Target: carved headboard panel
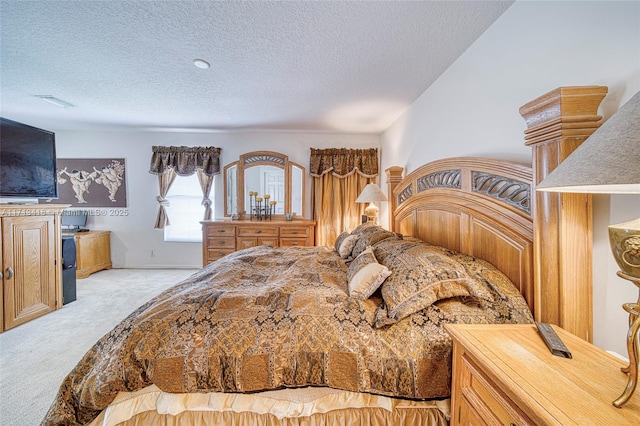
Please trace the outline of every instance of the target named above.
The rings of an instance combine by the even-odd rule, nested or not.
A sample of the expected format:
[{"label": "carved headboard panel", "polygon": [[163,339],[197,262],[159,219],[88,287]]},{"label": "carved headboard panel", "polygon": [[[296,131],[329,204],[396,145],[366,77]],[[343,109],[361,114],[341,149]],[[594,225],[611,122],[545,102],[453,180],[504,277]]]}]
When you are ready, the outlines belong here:
[{"label": "carved headboard panel", "polygon": [[424,165],[401,180],[397,178],[403,169],[396,167],[387,170],[390,194],[394,194],[391,205],[394,210],[391,220],[393,231],[419,238],[427,242],[481,258],[493,264],[508,276],[520,290],[533,311],[533,225],[531,212],[532,174],[531,167],[520,163],[472,157],[461,157],[440,160]]}]

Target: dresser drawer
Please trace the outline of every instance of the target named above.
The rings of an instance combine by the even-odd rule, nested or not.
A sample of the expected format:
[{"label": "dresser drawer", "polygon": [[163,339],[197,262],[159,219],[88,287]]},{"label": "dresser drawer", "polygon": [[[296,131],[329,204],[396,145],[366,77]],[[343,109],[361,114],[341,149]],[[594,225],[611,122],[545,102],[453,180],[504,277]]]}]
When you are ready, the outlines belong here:
[{"label": "dresser drawer", "polygon": [[463,370],[462,375],[467,377],[462,381],[468,384],[462,387],[462,395],[467,401],[486,421],[490,419],[489,424],[514,425],[525,426],[529,425],[533,426],[536,425],[523,415],[518,409],[497,387],[474,363],[465,353],[462,357]]},{"label": "dresser drawer", "polygon": [[274,247],[278,247],[278,240],[279,239],[267,236],[265,237],[238,237],[237,241],[238,245],[237,249],[240,250],[253,247],[265,245],[264,246]]},{"label": "dresser drawer", "polygon": [[233,250],[236,246],[235,245],[236,241],[234,236],[229,237],[219,236],[213,236],[207,238],[207,247],[211,249],[212,248],[221,249],[219,248],[224,248]]},{"label": "dresser drawer", "polygon": [[280,237],[292,237],[305,238],[309,236],[309,227],[280,227]]},{"label": "dresser drawer", "polygon": [[206,227],[206,236],[209,237],[227,236],[234,237],[236,234],[236,227],[233,225],[220,225],[210,226],[210,225]]},{"label": "dresser drawer", "polygon": [[213,249],[208,249],[207,252],[207,256],[206,260],[205,265],[212,262],[216,261],[225,256],[228,254],[232,253],[236,250]]},{"label": "dresser drawer", "polygon": [[248,236],[257,237],[278,237],[278,228],[275,226],[243,226],[238,227],[238,232],[240,236],[245,237],[250,237]]},{"label": "dresser drawer", "polygon": [[280,246],[283,247],[303,247],[308,245],[308,240],[305,238],[280,238]]}]

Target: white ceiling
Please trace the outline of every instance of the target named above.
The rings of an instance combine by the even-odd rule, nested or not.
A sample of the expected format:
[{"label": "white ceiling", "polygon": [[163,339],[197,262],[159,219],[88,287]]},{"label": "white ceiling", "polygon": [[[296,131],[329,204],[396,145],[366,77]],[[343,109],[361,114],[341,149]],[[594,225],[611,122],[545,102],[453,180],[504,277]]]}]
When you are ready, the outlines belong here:
[{"label": "white ceiling", "polygon": [[[386,129],[514,2],[510,1],[310,1],[275,2],[253,1],[154,1],[128,0],[92,1],[0,1],[1,34],[0,43],[0,115],[50,130],[86,129],[245,130],[285,130],[290,131],[378,133]],[[34,95],[51,95],[75,105],[65,109],[42,101]],[[202,70],[192,64],[195,58],[206,59],[212,67]]]}]

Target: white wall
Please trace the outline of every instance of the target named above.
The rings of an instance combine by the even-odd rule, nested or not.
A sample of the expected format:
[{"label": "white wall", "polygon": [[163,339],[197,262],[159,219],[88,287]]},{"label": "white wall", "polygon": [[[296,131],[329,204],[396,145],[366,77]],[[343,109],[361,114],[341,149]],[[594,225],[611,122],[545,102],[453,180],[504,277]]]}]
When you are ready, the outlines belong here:
[{"label": "white wall", "polygon": [[[382,169],[395,165],[403,166],[409,172],[426,162],[445,157],[465,155],[488,156],[530,163],[531,149],[524,146],[524,132],[526,125],[519,113],[520,106],[555,88],[563,86],[602,85],[609,87],[609,93],[603,102],[600,112],[606,119],[640,89],[640,3],[636,1],[624,2],[540,2],[518,1],[463,54],[382,136]],[[636,301],[638,292],[632,284],[615,276],[617,266],[610,252],[606,227],[610,224],[635,219],[640,213],[640,198],[636,196],[597,196],[594,200],[594,341],[598,346],[626,355],[627,317],[621,307],[622,303]],[[384,205],[381,211],[381,223],[388,223],[388,213]]]},{"label": "white wall", "polygon": [[[117,132],[86,132],[56,131],[56,148],[58,158],[125,158],[126,167],[128,215],[124,217],[112,216],[101,217],[91,216],[88,220],[88,228],[111,230],[111,252],[113,265],[117,268],[199,268],[202,264],[202,247],[200,243],[168,243],[163,241],[163,231],[153,230],[158,206],[156,199],[158,192],[157,177],[148,172],[153,145],[202,146],[221,147],[221,167],[238,159],[241,153],[258,150],[277,151],[288,155],[290,160],[298,163],[308,170],[311,147],[316,148],[346,147],[353,148],[379,148],[379,136],[373,135],[305,134],[268,132],[264,133],[203,133]],[[223,180],[221,174],[215,177],[214,186],[215,195],[214,202],[216,217],[223,217]],[[307,205],[307,217],[311,217],[309,197]],[[310,187],[310,177],[306,176],[307,186]],[[152,250],[156,256],[151,257]]]}]

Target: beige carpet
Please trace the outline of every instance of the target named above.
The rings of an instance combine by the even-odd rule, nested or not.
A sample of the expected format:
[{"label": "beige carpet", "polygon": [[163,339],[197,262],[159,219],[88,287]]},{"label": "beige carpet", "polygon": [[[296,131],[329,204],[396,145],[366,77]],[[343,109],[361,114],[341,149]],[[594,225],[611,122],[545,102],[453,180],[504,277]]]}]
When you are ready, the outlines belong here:
[{"label": "beige carpet", "polygon": [[147,300],[191,275],[197,270],[160,270],[114,269],[96,273],[85,279],[77,280],[77,300],[66,305],[56,311],[0,334],[0,426],[22,426],[39,424],[49,407],[62,380],[92,345],[132,311]]}]

